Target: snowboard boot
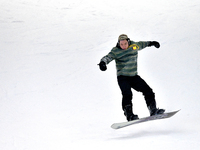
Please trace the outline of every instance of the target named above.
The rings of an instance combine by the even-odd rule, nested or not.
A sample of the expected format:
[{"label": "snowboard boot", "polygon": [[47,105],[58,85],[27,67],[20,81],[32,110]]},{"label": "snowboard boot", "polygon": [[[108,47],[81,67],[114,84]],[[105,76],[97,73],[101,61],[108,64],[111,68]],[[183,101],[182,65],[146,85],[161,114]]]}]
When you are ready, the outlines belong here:
[{"label": "snowboard boot", "polygon": [[149,112],[150,112],[150,116],[162,114],[166,111],[164,109],[160,109],[156,107],[156,103],[154,102],[148,106]]},{"label": "snowboard boot", "polygon": [[132,111],[132,106],[130,105],[126,105],[124,108],[124,115],[125,115],[127,120],[130,121],[139,119],[138,116],[139,115],[134,115]]}]

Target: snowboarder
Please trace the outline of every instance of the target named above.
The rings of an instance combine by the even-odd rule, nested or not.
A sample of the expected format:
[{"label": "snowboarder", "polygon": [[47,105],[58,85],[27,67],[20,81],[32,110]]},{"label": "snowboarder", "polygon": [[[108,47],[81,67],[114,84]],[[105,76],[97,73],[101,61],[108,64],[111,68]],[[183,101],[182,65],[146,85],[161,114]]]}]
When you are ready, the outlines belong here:
[{"label": "snowboarder", "polygon": [[121,90],[122,94],[122,108],[126,117],[127,120],[130,121],[134,120],[139,119],[138,116],[133,113],[132,106],[132,93],[131,88],[139,92],[142,92],[144,96],[146,103],[150,113],[150,116],[164,113],[164,111],[166,110],[157,108],[155,99],[155,95],[154,93],[148,84],[138,75],[137,68],[137,63],[138,51],[143,49],[149,46],[154,46],[159,49],[160,45],[157,41],[146,41],[135,42],[129,39],[127,35],[126,34],[122,34],[118,37],[118,41],[117,44],[107,55],[102,58],[99,64],[100,70],[104,71],[108,69],[106,65],[110,63],[114,59],[116,63],[117,75],[118,84]]}]

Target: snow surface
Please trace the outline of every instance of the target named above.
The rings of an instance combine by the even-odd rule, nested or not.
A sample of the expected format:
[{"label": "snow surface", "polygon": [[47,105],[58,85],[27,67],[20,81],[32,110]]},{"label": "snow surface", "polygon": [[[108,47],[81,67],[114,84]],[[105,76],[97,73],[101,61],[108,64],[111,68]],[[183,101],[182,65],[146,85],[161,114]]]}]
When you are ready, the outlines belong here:
[{"label": "snow surface", "polygon": [[[199,42],[200,36],[200,0],[141,0],[137,1],[129,0],[55,0],[0,0],[0,115],[0,150],[55,150],[78,149],[96,150],[101,149],[147,149],[178,150],[199,149],[200,131],[200,104],[199,100],[200,94],[199,90],[200,84],[200,46]],[[133,41],[145,41],[158,40],[162,46],[158,49],[151,47],[139,52],[139,73],[153,89],[156,94],[156,99],[159,107],[169,111],[181,109],[179,113],[169,119],[151,122],[132,126],[118,130],[111,129],[110,125],[115,122],[126,121],[121,108],[121,92],[117,83],[115,65],[114,61],[109,64],[107,72],[101,72],[97,65],[102,57],[107,54],[116,43],[118,36],[123,33],[127,34]],[[134,91],[134,112],[141,117],[149,116],[142,94]]]}]

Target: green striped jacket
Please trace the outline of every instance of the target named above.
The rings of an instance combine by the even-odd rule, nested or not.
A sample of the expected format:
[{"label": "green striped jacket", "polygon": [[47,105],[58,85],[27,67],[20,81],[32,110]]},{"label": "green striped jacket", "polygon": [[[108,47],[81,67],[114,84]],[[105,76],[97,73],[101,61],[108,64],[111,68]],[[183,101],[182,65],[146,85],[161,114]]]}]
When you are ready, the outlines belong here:
[{"label": "green striped jacket", "polygon": [[148,41],[145,42],[143,41],[138,42],[130,41],[130,47],[129,45],[128,49],[124,50],[117,47],[115,47],[108,53],[109,54],[105,56],[100,60],[103,61],[107,64],[108,64],[113,60],[115,60],[116,64],[117,74],[117,76],[122,76],[120,75],[127,76],[134,76],[138,74],[137,69],[137,63],[138,51],[143,49],[148,46],[150,42]]}]

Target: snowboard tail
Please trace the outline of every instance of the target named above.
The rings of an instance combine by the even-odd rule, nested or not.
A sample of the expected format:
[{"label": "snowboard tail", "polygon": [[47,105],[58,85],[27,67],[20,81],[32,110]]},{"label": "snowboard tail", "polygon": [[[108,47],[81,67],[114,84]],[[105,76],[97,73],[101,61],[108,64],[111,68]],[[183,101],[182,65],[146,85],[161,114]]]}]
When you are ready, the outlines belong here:
[{"label": "snowboard tail", "polygon": [[177,110],[177,111],[170,112],[157,115],[147,117],[141,118],[140,119],[127,122],[115,123],[111,125],[111,128],[116,129],[118,129],[128,126],[135,124],[143,123],[144,122],[156,120],[160,119],[164,119],[169,118],[176,114],[176,113],[180,111],[181,110]]}]

